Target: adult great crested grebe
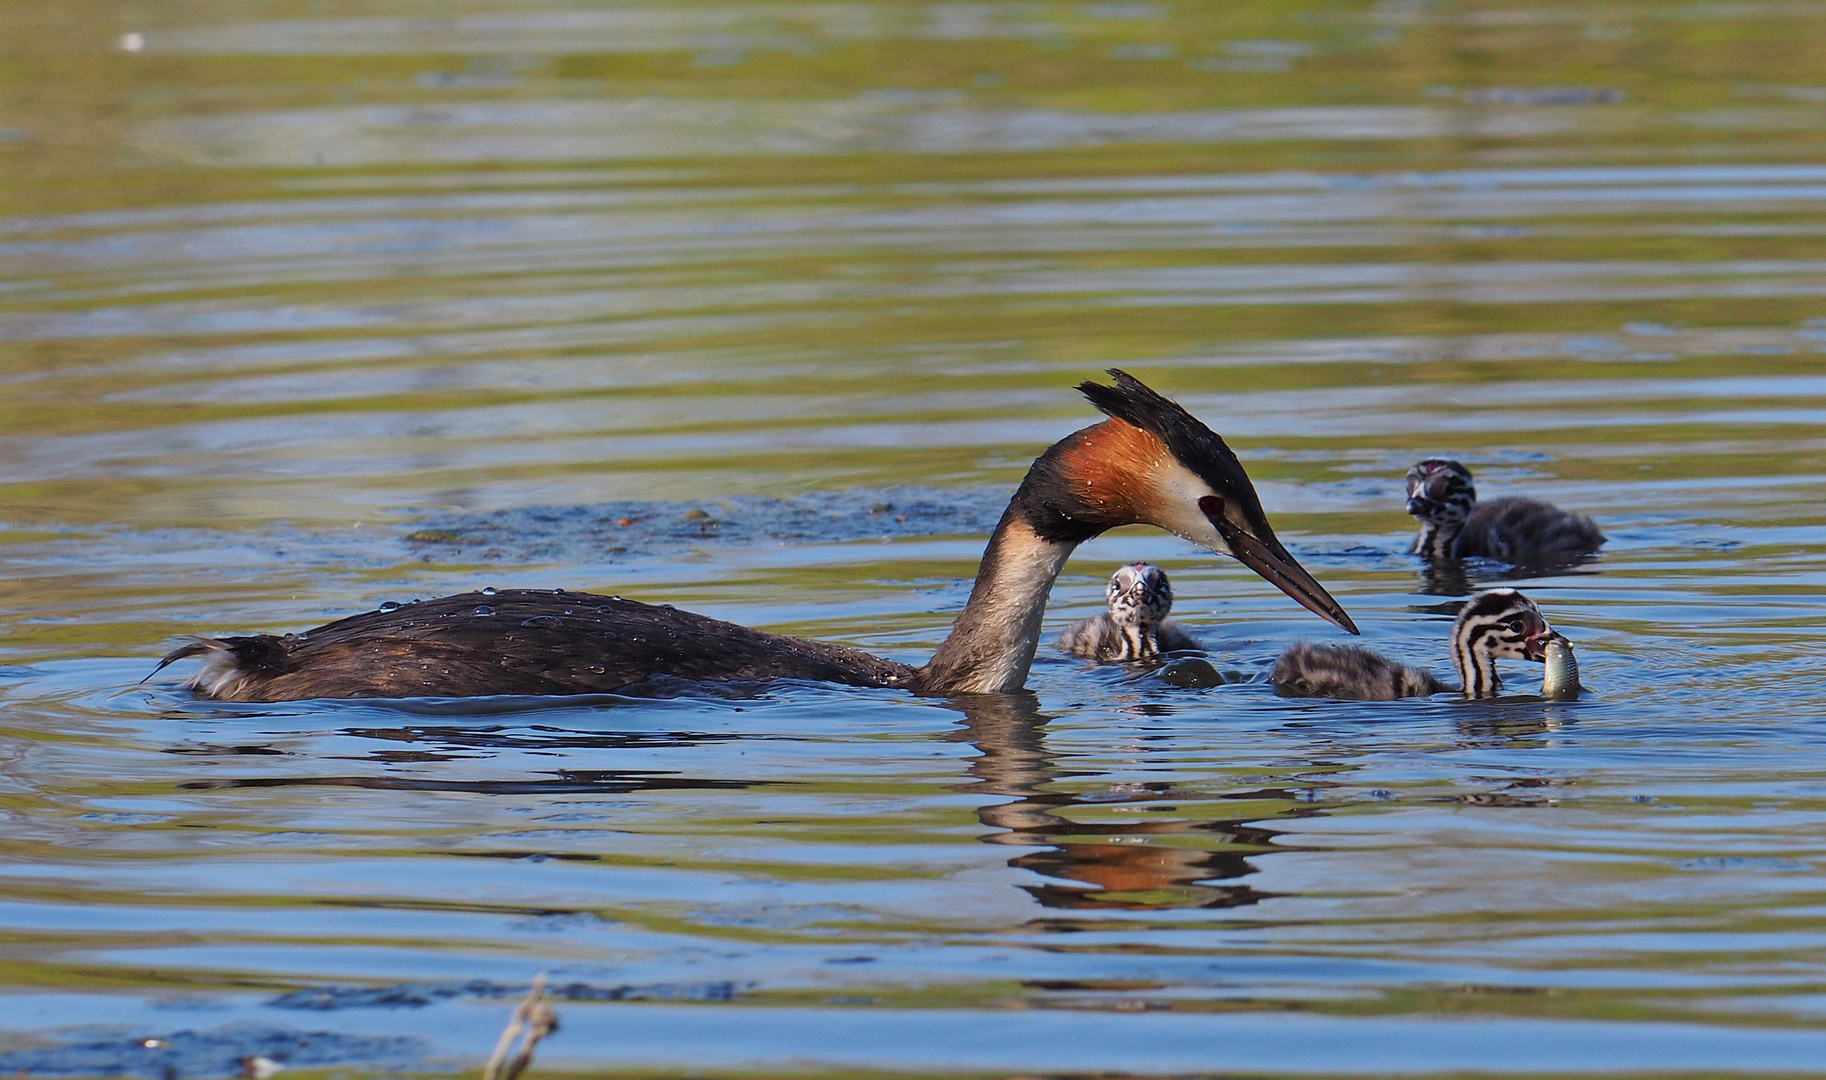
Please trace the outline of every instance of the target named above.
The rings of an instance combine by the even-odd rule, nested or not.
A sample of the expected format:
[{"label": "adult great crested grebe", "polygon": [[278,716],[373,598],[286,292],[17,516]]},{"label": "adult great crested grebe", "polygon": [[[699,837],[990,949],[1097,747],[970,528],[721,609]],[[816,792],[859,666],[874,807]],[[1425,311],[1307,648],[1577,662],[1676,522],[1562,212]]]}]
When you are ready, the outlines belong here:
[{"label": "adult great crested grebe", "polygon": [[1421,527],[1412,551],[1430,560],[1482,557],[1523,565],[1562,562],[1597,550],[1607,539],[1590,517],[1533,499],[1506,497],[1479,503],[1469,468],[1454,460],[1431,458],[1415,463],[1406,476],[1407,512],[1420,520]]},{"label": "adult great crested grebe", "polygon": [[1163,570],[1149,563],[1137,563],[1117,568],[1106,587],[1107,610],[1092,618],[1071,623],[1061,634],[1058,648],[1072,656],[1106,662],[1124,662],[1155,657],[1164,652],[1197,650],[1201,647],[1192,636],[1168,618],[1173,600],[1169,579]]},{"label": "adult great crested grebe", "polygon": [[1514,589],[1501,588],[1481,593],[1466,604],[1455,621],[1451,639],[1453,660],[1463,686],[1452,688],[1427,671],[1393,661],[1370,649],[1300,642],[1286,650],[1277,661],[1271,680],[1284,695],[1355,700],[1389,700],[1459,690],[1468,698],[1494,697],[1501,685],[1494,664],[1499,657],[1545,662],[1549,643],[1558,637],[1531,600]]},{"label": "adult great crested grebe", "polygon": [[656,680],[747,681],[787,678],[905,689],[928,695],[1015,691],[1023,687],[1038,644],[1046,599],[1069,554],[1079,544],[1111,528],[1138,523],[1155,525],[1216,552],[1232,555],[1308,609],[1351,633],[1358,632],[1347,613],[1285,550],[1273,533],[1246,472],[1222,439],[1180,406],[1120,370],[1111,369],[1115,386],[1084,382],[1078,388],[1109,419],[1068,436],[1045,451],[1030,468],[991,537],[967,604],[931,660],[918,668],[843,646],[772,634],[662,606],[582,593],[530,590],[461,594],[358,615],[299,634],[194,639],[164,657],[158,668],[190,656],[205,659],[188,686],[216,699],[247,702],[307,699],[550,695],[616,692]]}]

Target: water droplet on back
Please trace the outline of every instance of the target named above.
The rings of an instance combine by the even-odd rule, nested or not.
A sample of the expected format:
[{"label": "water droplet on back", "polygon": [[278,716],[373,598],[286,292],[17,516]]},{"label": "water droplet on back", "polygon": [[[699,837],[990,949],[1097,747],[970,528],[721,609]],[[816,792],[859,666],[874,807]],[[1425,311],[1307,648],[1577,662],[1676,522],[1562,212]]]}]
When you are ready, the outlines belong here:
[{"label": "water droplet on back", "polygon": [[491,586],[490,587],[486,587],[481,590],[482,595],[487,596],[497,596],[497,590]]},{"label": "water droplet on back", "polygon": [[474,613],[477,616],[492,616],[494,613],[494,609],[486,605],[480,605],[475,608]]},{"label": "water droplet on back", "polygon": [[390,612],[397,611],[403,605],[394,601],[385,601],[380,604],[378,610],[382,612]]}]

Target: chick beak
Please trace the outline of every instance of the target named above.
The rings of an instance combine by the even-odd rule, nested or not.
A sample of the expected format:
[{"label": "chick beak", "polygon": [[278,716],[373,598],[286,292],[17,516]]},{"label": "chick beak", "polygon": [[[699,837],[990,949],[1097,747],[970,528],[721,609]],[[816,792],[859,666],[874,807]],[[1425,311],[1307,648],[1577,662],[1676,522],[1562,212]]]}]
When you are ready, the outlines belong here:
[{"label": "chick beak", "polygon": [[1406,505],[1406,512],[1415,516],[1425,516],[1438,510],[1439,502],[1435,494],[1433,480],[1440,474],[1434,473],[1418,475],[1410,474],[1407,480],[1408,499]]},{"label": "chick beak", "polygon": [[1523,642],[1524,659],[1537,662],[1546,662],[1546,645],[1551,641],[1562,637],[1543,623],[1537,630],[1526,637]]},{"label": "chick beak", "polygon": [[1222,501],[1207,497],[1199,501],[1200,509],[1217,530],[1235,558],[1313,613],[1352,634],[1361,633],[1343,607],[1301,567],[1269,531],[1263,537],[1259,537],[1228,521],[1222,513]]}]

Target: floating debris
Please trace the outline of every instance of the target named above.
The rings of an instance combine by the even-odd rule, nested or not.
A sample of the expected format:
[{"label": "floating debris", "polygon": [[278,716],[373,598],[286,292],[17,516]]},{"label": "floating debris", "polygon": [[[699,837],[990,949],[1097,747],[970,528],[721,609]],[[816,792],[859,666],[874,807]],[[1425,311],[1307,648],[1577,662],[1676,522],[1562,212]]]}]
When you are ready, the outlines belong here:
[{"label": "floating debris", "polygon": [[[544,999],[546,976],[542,971],[536,978],[525,1000],[516,1007],[501,1035],[494,1051],[483,1070],[483,1080],[516,1080],[529,1065],[539,1041],[555,1032],[559,1025],[556,1012]],[[516,1040],[521,1040],[518,1053],[512,1052]]]}]

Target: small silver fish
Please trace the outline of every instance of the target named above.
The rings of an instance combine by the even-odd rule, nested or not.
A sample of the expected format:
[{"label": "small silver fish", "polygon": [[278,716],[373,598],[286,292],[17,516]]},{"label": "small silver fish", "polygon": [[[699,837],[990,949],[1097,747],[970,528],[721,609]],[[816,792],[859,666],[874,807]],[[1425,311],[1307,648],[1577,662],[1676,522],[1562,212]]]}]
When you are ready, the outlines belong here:
[{"label": "small silver fish", "polygon": [[1577,662],[1570,641],[1556,633],[1546,640],[1542,696],[1551,700],[1573,700],[1578,698],[1581,689]]}]

